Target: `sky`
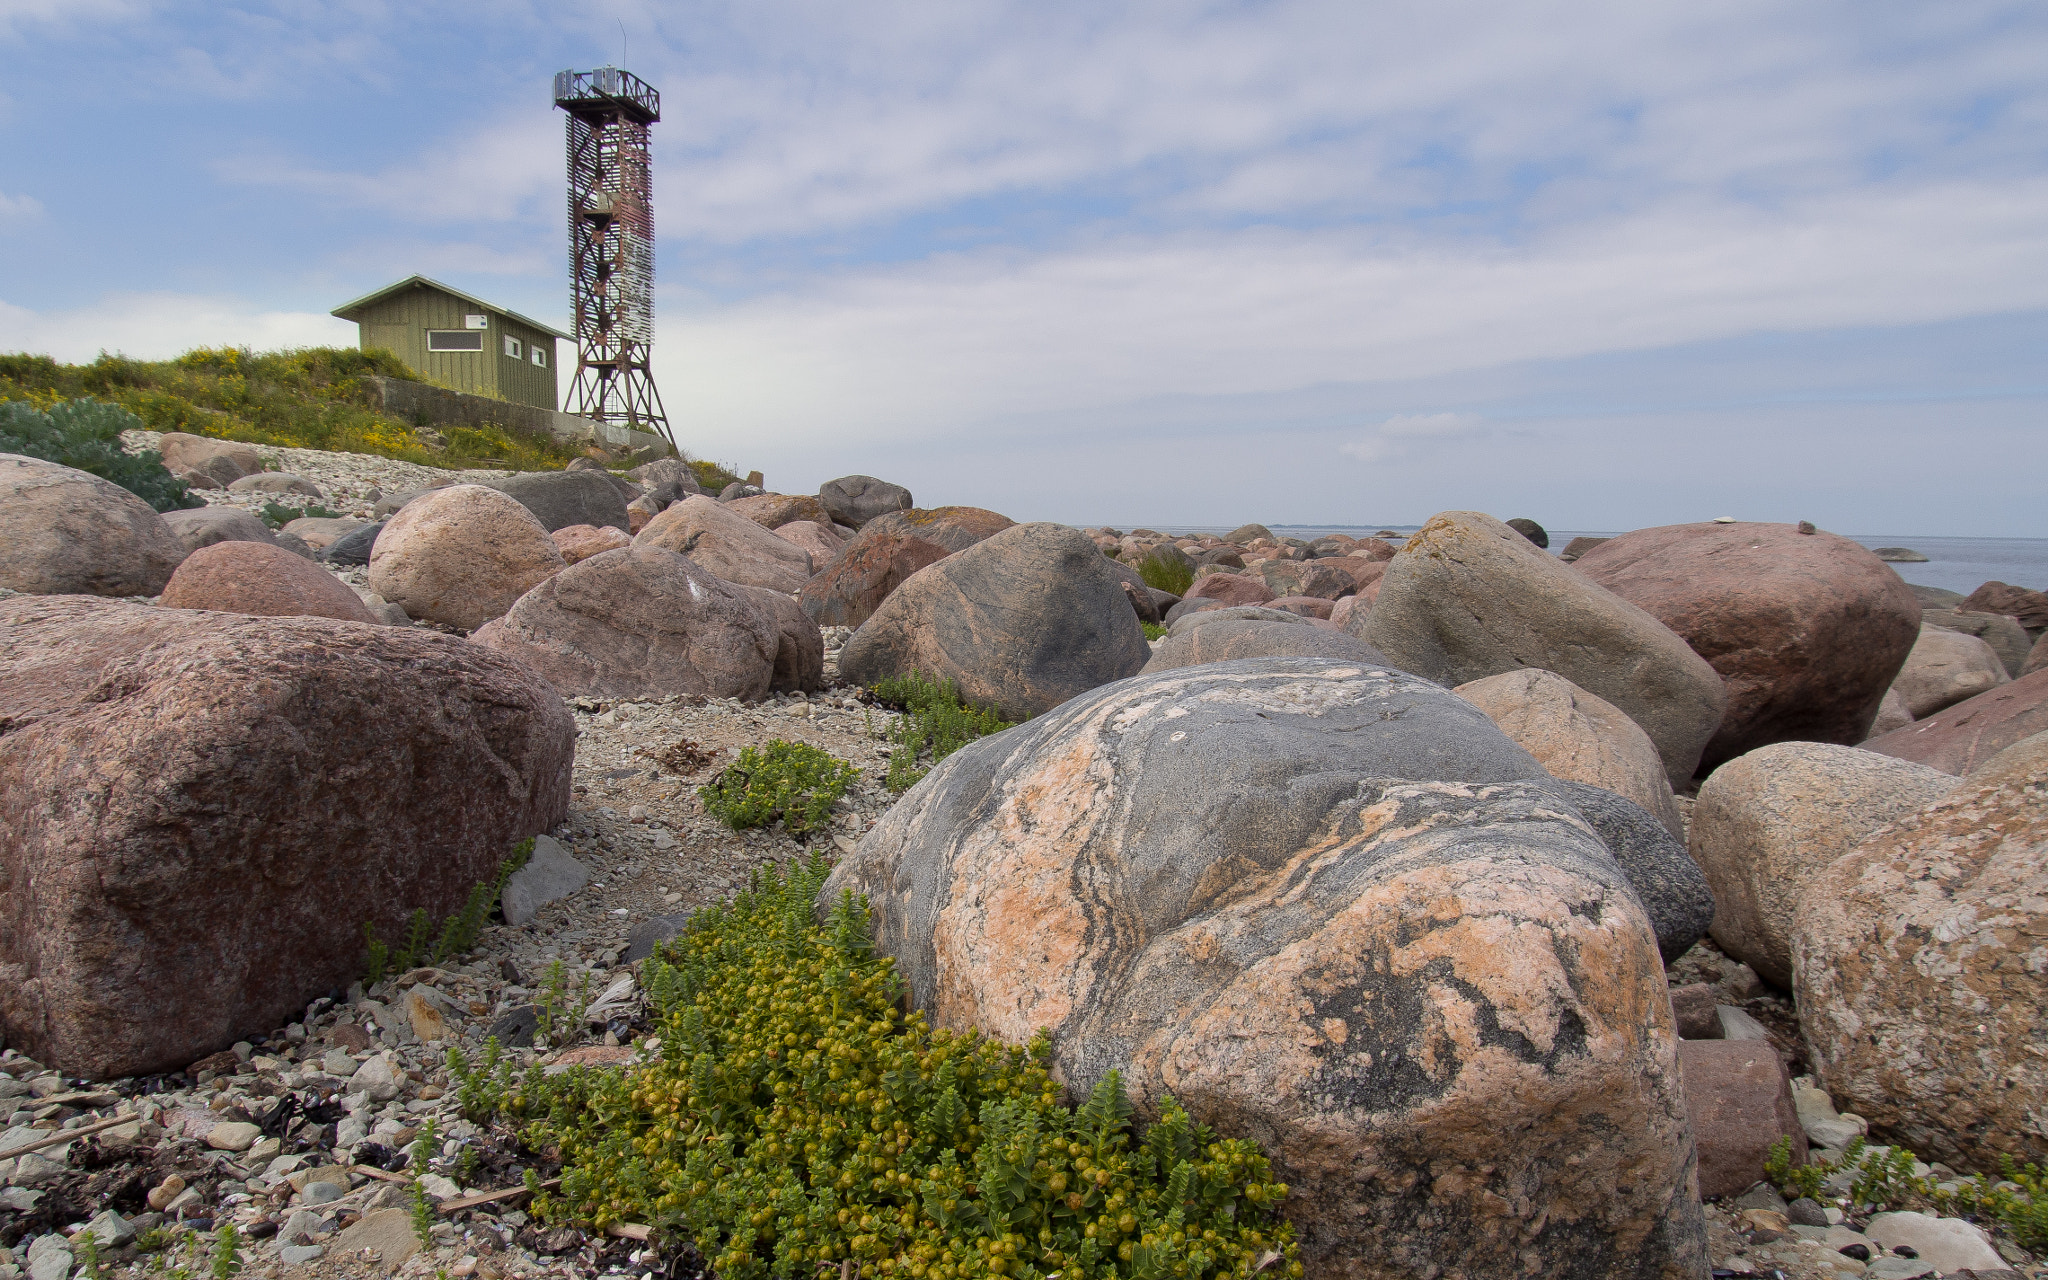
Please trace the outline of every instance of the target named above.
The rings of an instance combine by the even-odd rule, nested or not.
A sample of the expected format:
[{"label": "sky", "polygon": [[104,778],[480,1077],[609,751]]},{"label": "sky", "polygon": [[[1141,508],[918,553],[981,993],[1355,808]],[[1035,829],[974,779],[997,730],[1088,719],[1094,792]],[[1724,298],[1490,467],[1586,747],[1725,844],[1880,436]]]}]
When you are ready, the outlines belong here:
[{"label": "sky", "polygon": [[1613,530],[1710,518],[1805,520],[1845,533],[2048,537],[2048,7],[2029,2],[1417,3],[979,3],[270,0],[0,0],[0,350],[161,358],[196,346],[353,344],[333,306],[417,272],[567,329],[563,119],[549,101],[553,72],[621,64],[656,86],[657,379],[681,445],[795,493],[855,471],[905,483],[926,507],[957,502],[1080,525],[1415,524],[1446,508],[1531,517],[1554,529]]}]

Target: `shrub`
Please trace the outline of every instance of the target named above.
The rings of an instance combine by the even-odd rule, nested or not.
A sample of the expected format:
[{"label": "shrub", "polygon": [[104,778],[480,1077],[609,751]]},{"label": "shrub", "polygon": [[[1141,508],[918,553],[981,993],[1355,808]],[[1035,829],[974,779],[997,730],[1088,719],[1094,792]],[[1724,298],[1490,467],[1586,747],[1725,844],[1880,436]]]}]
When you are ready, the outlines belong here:
[{"label": "shrub", "polygon": [[273,529],[280,528],[294,520],[302,518],[337,518],[341,513],[313,504],[302,507],[289,507],[270,501],[265,503],[259,514],[260,518]]},{"label": "shrub", "polygon": [[1178,560],[1170,560],[1155,553],[1148,556],[1136,566],[1139,575],[1147,586],[1157,590],[1165,591],[1177,596],[1185,596],[1194,579],[1193,567]]},{"label": "shrub", "polygon": [[26,401],[0,401],[0,452],[24,455],[85,471],[128,490],[160,512],[198,507],[205,504],[163,466],[160,454],[150,451],[131,456],[123,451],[120,440],[121,431],[142,428],[143,423],[125,409],[88,398],[55,403],[45,412]]},{"label": "shrub", "polygon": [[365,986],[374,986],[387,975],[407,972],[423,959],[436,964],[470,949],[479,937],[484,923],[497,903],[508,879],[530,859],[535,843],[532,837],[518,843],[512,856],[500,862],[495,880],[474,886],[463,909],[447,918],[437,938],[433,936],[430,918],[424,908],[415,911],[409,922],[407,935],[396,953],[377,937],[372,923],[362,925],[367,947]]},{"label": "shrub", "polygon": [[[904,675],[879,681],[869,692],[881,703],[906,712],[888,736],[893,745],[886,785],[900,793],[922,779],[932,766],[969,742],[1014,727],[993,708],[974,706],[961,697],[952,680],[934,682],[915,670]],[[928,763],[919,766],[928,755]]]},{"label": "shrub", "polygon": [[1948,1181],[1912,1172],[1917,1158],[1905,1147],[1871,1148],[1862,1137],[1852,1140],[1838,1161],[1812,1160],[1796,1169],[1790,1165],[1791,1139],[1783,1136],[1771,1147],[1765,1163],[1766,1177],[1789,1197],[1821,1198],[1826,1182],[1839,1173],[1852,1175],[1845,1201],[1851,1206],[1869,1210],[1931,1209],[1940,1214],[1975,1218],[2004,1228],[2021,1247],[2037,1251],[2048,1247],[2048,1174],[2035,1164],[2019,1165],[2009,1156],[2001,1157],[2002,1179],[1990,1180],[1978,1174]]},{"label": "shrub", "polygon": [[901,1011],[903,988],[891,960],[872,954],[866,905],[846,895],[821,925],[814,905],[828,865],[818,857],[784,875],[768,868],[732,903],[702,911],[647,964],[647,986],[659,1020],[660,1059],[631,1074],[576,1069],[550,1079],[536,1066],[518,1079],[505,1064],[477,1071],[451,1051],[450,1069],[474,1121],[509,1114],[532,1149],[558,1148],[565,1164],[559,1193],[535,1196],[534,1213],[596,1227],[637,1220],[666,1237],[687,1236],[725,1280],[855,1274],[867,1280],[951,1280],[1003,1276],[1075,1280],[1303,1274],[1291,1229],[1276,1212],[1286,1193],[1254,1142],[1219,1138],[1168,1098],[1140,1139],[1119,1078],[1111,1072],[1077,1111],[1061,1105],[1042,1035],[1029,1049],[927,1028],[922,1014]]},{"label": "shrub", "polygon": [[697,791],[708,813],[736,830],[765,825],[780,817],[789,832],[802,835],[828,823],[832,807],[858,775],[858,769],[815,747],[777,739],[760,749],[748,746],[734,762]]}]

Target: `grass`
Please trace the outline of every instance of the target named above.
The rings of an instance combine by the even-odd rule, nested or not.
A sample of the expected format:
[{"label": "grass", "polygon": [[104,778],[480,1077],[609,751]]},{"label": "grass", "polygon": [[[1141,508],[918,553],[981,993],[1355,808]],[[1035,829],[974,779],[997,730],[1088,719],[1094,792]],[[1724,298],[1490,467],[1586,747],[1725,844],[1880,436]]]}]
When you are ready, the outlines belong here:
[{"label": "grass", "polygon": [[1177,596],[1184,596],[1194,581],[1194,569],[1192,565],[1164,558],[1156,554],[1148,556],[1136,566],[1138,573],[1147,586],[1157,590],[1165,591]]},{"label": "grass", "polygon": [[992,708],[968,704],[951,680],[933,681],[914,670],[901,677],[885,679],[869,689],[878,702],[905,712],[888,737],[893,744],[886,784],[893,792],[905,791],[926,775],[930,768],[967,743],[1014,726]]},{"label": "grass", "polygon": [[1163,625],[1145,622],[1140,623],[1146,640],[1150,642],[1165,638],[1169,629]]}]

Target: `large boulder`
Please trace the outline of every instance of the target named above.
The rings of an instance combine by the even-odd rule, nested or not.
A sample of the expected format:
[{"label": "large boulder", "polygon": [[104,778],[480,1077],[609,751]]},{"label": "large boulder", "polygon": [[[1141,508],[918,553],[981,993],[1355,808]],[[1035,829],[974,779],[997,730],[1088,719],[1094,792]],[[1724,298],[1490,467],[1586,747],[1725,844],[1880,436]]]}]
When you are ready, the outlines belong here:
[{"label": "large boulder", "polygon": [[804,611],[820,625],[859,627],[870,618],[885,599],[916,573],[950,554],[937,544],[895,533],[864,537],[848,545],[841,555],[803,585],[800,596]]},{"label": "large boulder", "polygon": [[367,585],[380,596],[404,609],[408,616],[470,631],[503,614],[518,598],[566,566],[545,525],[518,499],[490,487],[465,484],[426,492],[403,507],[385,523],[375,538],[368,563]]},{"label": "large boulder", "polygon": [[218,506],[163,512],[161,518],[183,548],[186,555],[205,547],[228,541],[243,541],[277,546],[277,538],[269,526],[253,514],[236,507]]},{"label": "large boulder", "polygon": [[504,617],[477,630],[472,642],[516,658],[566,695],[644,699],[672,694],[755,700],[769,693],[783,643],[779,621],[750,592],[659,546],[637,546],[600,553],[547,579],[514,603]]},{"label": "large boulder", "polygon": [[969,506],[949,506],[927,510],[914,508],[881,513],[860,526],[861,537],[891,533],[915,537],[940,545],[950,552],[959,552],[1015,525],[1014,521],[993,511]]},{"label": "large boulder", "polygon": [[1148,674],[1222,661],[1272,657],[1313,657],[1347,661],[1390,670],[1386,658],[1363,642],[1340,632],[1312,626],[1251,619],[1227,619],[1171,635],[1155,649],[1142,671]]},{"label": "large boulder", "polygon": [[37,595],[157,596],[185,554],[184,546],[158,513],[134,494],[87,472],[26,456],[0,453],[0,583],[0,587]]},{"label": "large boulder", "polygon": [[1705,936],[1716,913],[1716,902],[1703,874],[1688,854],[1683,839],[1672,834],[1656,816],[1631,800],[1600,787],[1559,778],[1552,788],[1565,797],[1602,839],[1623,870],[1649,917],[1665,964],[1675,961]]},{"label": "large boulder", "polygon": [[1276,598],[1275,593],[1260,579],[1248,575],[1218,572],[1209,574],[1196,580],[1184,597],[1184,603],[1201,600],[1214,600],[1229,606],[1263,605]]},{"label": "large boulder", "polygon": [[1423,680],[1353,662],[1260,658],[1145,675],[1078,698],[1036,721],[963,747],[914,788],[832,873],[820,901],[864,892],[874,912],[877,946],[895,958],[912,1000],[936,1025],[1021,1041],[1049,1027],[1054,1076],[1078,1093],[1119,1069],[1141,1112],[1154,1113],[1168,1091],[1199,1121],[1261,1141],[1274,1161],[1311,1275],[1520,1275],[1566,1258],[1579,1277],[1704,1276],[1704,1240],[1669,1004],[1650,924],[1615,860],[1532,760],[1469,705]]},{"label": "large boulder", "polygon": [[1621,535],[1584,554],[1573,567],[1587,579],[1648,611],[1685,639],[1726,680],[1728,708],[1701,761],[1706,770],[1766,743],[1797,739],[1850,745],[1863,740],[1919,632],[1920,602],[1892,569],[1859,543],[1828,533],[1803,533],[1798,526],[1756,523],[1660,526]]},{"label": "large boulder", "polygon": [[622,549],[632,544],[632,537],[613,526],[573,525],[551,531],[551,538],[562,555],[566,564],[573,565],[607,551]]},{"label": "large boulder", "polygon": [[2037,670],[1861,745],[1868,750],[1928,765],[1944,772],[1960,776],[2003,749],[2034,734],[2048,730],[2048,670]]},{"label": "large boulder", "polygon": [[774,527],[772,531],[779,537],[809,554],[815,566],[828,566],[844,549],[846,544],[830,526],[807,520],[796,520]]},{"label": "large boulder", "polygon": [[778,639],[769,689],[773,693],[816,692],[823,687],[824,644],[820,625],[809,616],[801,605],[787,594],[763,588],[739,586],[737,590],[752,599],[776,628]]},{"label": "large boulder", "polygon": [[810,554],[712,498],[694,494],[670,505],[648,523],[635,538],[635,545],[659,547],[688,557],[699,567],[736,584],[764,587],[786,593],[797,593],[813,573]]},{"label": "large boulder", "polygon": [[2006,1155],[2022,1163],[2048,1160],[2048,1056],[2048,965],[2042,962],[2043,939],[2048,937],[2048,804],[2043,803],[2043,775],[1985,788],[1966,786],[1878,831],[1812,879],[1801,899],[1793,948],[1796,1002],[1808,1051],[1830,1096],[1869,1121],[1874,1134],[1956,1167],[1992,1171]]},{"label": "large boulder", "polygon": [[551,472],[520,473],[485,482],[487,486],[513,497],[533,513],[547,532],[580,525],[611,527],[625,533],[629,528],[626,500],[607,473],[595,470],[567,470]]},{"label": "large boulder", "polygon": [[266,472],[252,475],[247,475],[228,484],[227,491],[241,495],[267,495],[324,498],[326,494],[311,481],[291,473],[277,472]]},{"label": "large boulder", "polygon": [[2015,677],[2023,673],[2033,639],[2015,618],[2002,614],[1960,611],[1953,609],[1922,609],[1922,626],[1931,626],[1972,635],[1984,641],[1998,656],[2008,675]]},{"label": "large boulder", "polygon": [[309,1001],[359,978],[365,922],[394,939],[416,907],[438,919],[457,910],[521,838],[553,827],[568,815],[575,726],[555,691],[519,665],[445,634],[306,618],[259,618],[72,598],[0,600],[0,701],[10,718],[0,748],[0,1001],[6,1043],[72,1075],[115,1077],[170,1071],[294,1019]]},{"label": "large boulder", "polygon": [[2048,667],[2048,633],[2041,638],[2035,641],[2018,675],[2027,675]]},{"label": "large boulder", "polygon": [[1267,560],[1260,567],[1260,575],[1264,585],[1277,597],[1302,596],[1331,600],[1353,593],[1358,585],[1354,576],[1327,560]]},{"label": "large boulder", "polygon": [[186,558],[165,587],[158,604],[168,608],[210,610],[260,616],[306,616],[372,624],[381,623],[354,591],[325,569],[282,548],[260,542],[226,541],[199,549]]},{"label": "large boulder", "polygon": [[1655,816],[1681,842],[1686,836],[1671,787],[1656,748],[1641,728],[1620,710],[1555,673],[1527,667],[1458,686],[1452,691],[1481,709],[1512,740],[1532,754],[1554,777],[1584,783],[1624,796]]},{"label": "large boulder", "polygon": [[1550,670],[1617,707],[1649,735],[1674,786],[1686,784],[1720,721],[1728,695],[1719,676],[1672,631],[1642,609],[1593,584],[1494,518],[1471,511],[1435,515],[1390,562],[1371,610],[1355,632],[1405,669],[1452,687],[1528,666]]},{"label": "large boulder", "polygon": [[300,539],[312,552],[322,551],[339,539],[370,525],[370,521],[354,517],[300,517],[286,523],[279,532]]},{"label": "large boulder", "polygon": [[1140,624],[1110,564],[1086,535],[1064,525],[1037,523],[1011,527],[917,572],[886,598],[841,650],[838,666],[842,678],[863,685],[916,670],[933,679],[954,679],[962,695],[975,703],[995,706],[1011,721],[1038,715],[1085,691],[1137,673],[1151,655]]},{"label": "large boulder", "polygon": [[831,515],[817,498],[807,495],[762,494],[735,500],[728,505],[729,509],[772,531],[783,525],[799,521],[806,521],[830,527],[832,520]]},{"label": "large boulder", "polygon": [[374,546],[386,523],[381,521],[358,529],[335,540],[320,552],[320,558],[328,563],[344,565],[367,565]]},{"label": "large boulder", "polygon": [[224,487],[241,478],[264,471],[264,462],[258,450],[250,444],[200,436],[182,432],[167,432],[160,436],[156,445],[164,466],[175,475],[194,470],[215,479]]},{"label": "large boulder", "polygon": [[1809,1143],[1794,1108],[1789,1076],[1775,1049],[1765,1040],[1704,1039],[1683,1041],[1680,1046],[1687,1108],[1695,1130],[1699,1157],[1699,1192],[1702,1197],[1722,1198],[1740,1195],[1765,1178],[1764,1167],[1774,1145],[1782,1139],[1790,1144],[1793,1165],[1804,1164]]},{"label": "large boulder", "polygon": [[857,529],[878,516],[913,509],[912,493],[901,486],[866,475],[850,475],[826,482],[820,488],[817,498],[830,514],[833,521]]},{"label": "large boulder", "polygon": [[2037,635],[2048,628],[2048,593],[2016,586],[1993,580],[1984,583],[1955,606],[1958,610],[2004,615],[2014,618],[2030,633]]},{"label": "large boulder", "polygon": [[1891,686],[1916,720],[2008,682],[2011,678],[1997,655],[1985,641],[1968,634],[1924,624],[1906,662]]},{"label": "large boulder", "polygon": [[1807,885],[1874,831],[1935,801],[1955,786],[1956,779],[1937,770],[1852,747],[1801,742],[1770,744],[1722,765],[1702,785],[1690,822],[1689,850],[1710,884],[1719,907],[1710,931],[1721,948],[1782,989],[1792,982],[1792,941],[1801,895]]}]

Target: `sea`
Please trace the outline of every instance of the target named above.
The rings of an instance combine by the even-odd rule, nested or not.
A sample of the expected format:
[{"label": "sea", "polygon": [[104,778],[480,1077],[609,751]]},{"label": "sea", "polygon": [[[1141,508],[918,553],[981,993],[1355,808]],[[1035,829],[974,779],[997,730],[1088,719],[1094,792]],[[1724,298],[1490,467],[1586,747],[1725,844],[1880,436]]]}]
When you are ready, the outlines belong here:
[{"label": "sea", "polygon": [[[2048,538],[1988,538],[1894,534],[1878,535],[1844,534],[1868,548],[1906,548],[1927,556],[1926,563],[1895,562],[1890,565],[1908,583],[1967,594],[1992,579],[2028,589],[2048,591]],[[1307,540],[1338,533],[1360,539],[1386,529],[1404,537],[1420,526],[1375,525],[1359,526],[1312,526],[1267,524],[1275,534]],[[1236,526],[1111,525],[1123,531],[1142,526],[1172,536],[1227,533]],[[1578,536],[1611,537],[1622,531],[1546,530],[1553,556]]]}]

